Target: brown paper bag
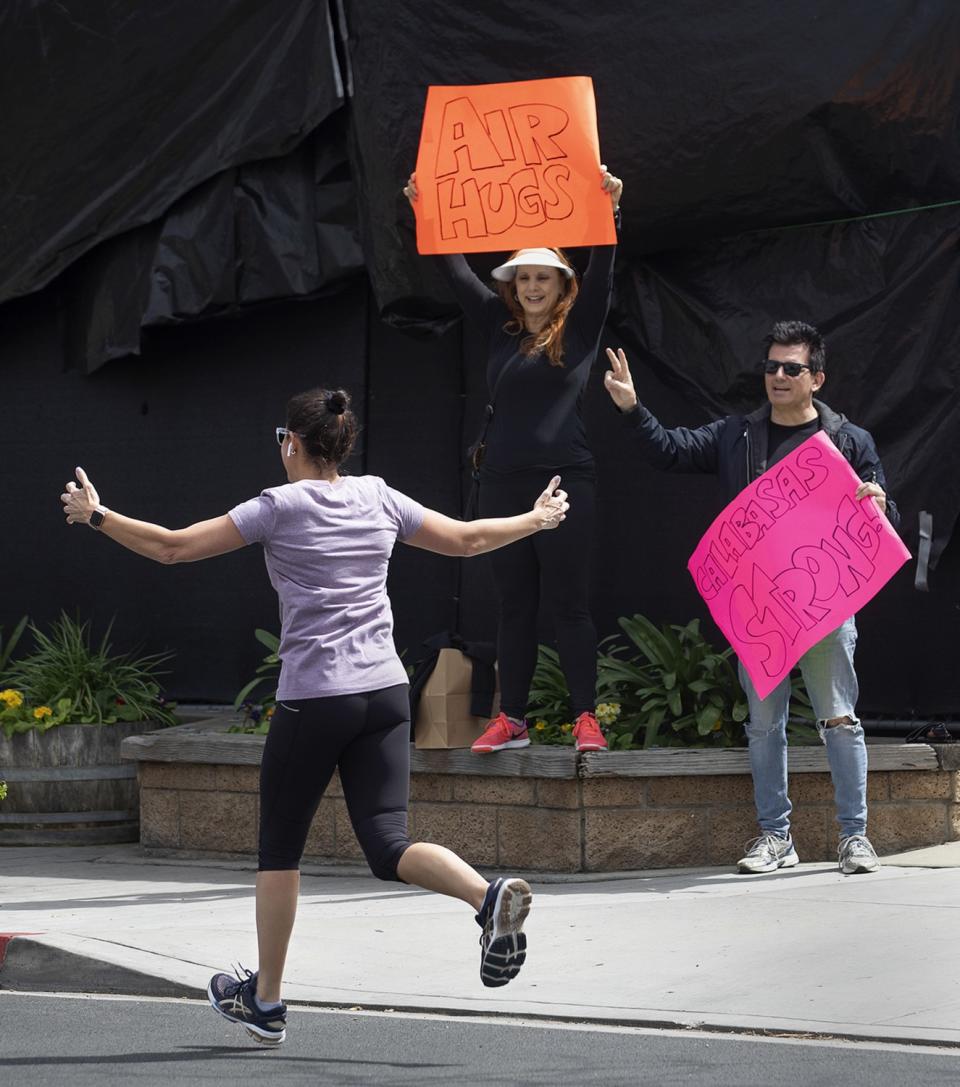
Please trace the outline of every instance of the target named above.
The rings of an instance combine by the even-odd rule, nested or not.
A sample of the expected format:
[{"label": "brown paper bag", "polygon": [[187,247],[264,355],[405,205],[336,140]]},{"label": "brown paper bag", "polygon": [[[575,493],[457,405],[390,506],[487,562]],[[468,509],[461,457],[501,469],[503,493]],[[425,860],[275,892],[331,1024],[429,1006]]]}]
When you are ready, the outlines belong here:
[{"label": "brown paper bag", "polygon": [[[439,651],[437,662],[421,693],[415,728],[415,747],[425,749],[444,749],[469,748],[482,733],[489,721],[488,717],[478,717],[470,715],[472,671],[472,663],[459,649],[444,648]],[[499,711],[499,687],[497,687],[491,716],[496,716]]]}]

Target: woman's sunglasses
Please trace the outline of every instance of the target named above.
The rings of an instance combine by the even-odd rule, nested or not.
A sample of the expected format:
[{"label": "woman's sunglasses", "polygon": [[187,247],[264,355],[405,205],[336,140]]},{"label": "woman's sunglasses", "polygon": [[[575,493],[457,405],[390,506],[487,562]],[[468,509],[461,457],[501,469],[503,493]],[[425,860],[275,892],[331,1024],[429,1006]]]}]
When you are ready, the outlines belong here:
[{"label": "woman's sunglasses", "polygon": [[296,432],[284,427],[276,427],[275,432],[278,444],[282,445],[284,440],[289,434],[297,437],[304,438],[303,434]]}]

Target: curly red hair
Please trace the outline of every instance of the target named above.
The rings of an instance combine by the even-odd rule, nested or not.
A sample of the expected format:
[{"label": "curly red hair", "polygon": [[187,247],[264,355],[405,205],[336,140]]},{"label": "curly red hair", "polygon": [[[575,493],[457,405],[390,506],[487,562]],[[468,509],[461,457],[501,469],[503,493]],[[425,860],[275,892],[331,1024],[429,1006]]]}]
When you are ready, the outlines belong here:
[{"label": "curly red hair", "polygon": [[[577,296],[579,288],[575,272],[570,278],[559,272],[566,284],[566,289],[555,305],[544,328],[537,333],[528,333],[521,342],[520,349],[524,355],[529,356],[543,352],[552,366],[563,366],[563,339],[565,324],[571,308]],[[495,281],[495,288],[512,317],[503,328],[508,334],[519,335],[526,330],[524,311],[515,296],[513,281]],[[561,249],[550,249],[566,266],[573,269],[571,262]],[[515,251],[508,259],[513,260],[520,251]]]}]

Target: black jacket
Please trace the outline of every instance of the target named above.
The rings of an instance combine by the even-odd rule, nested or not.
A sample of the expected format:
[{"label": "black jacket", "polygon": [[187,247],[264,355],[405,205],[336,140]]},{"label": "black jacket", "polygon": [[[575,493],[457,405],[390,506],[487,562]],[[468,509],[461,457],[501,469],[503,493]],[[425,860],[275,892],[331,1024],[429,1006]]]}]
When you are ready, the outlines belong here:
[{"label": "black jacket", "polygon": [[[642,405],[623,415],[643,457],[653,466],[661,469],[719,475],[728,502],[767,469],[768,424],[772,407],[767,403],[748,415],[732,415],[697,428],[666,428]],[[882,465],[874,442],[869,432],[855,425],[816,398],[813,402],[820,417],[821,427],[862,480],[875,482],[886,492],[887,488]],[[900,517],[896,505],[888,494],[886,501],[886,514],[894,528],[899,527]]]}]

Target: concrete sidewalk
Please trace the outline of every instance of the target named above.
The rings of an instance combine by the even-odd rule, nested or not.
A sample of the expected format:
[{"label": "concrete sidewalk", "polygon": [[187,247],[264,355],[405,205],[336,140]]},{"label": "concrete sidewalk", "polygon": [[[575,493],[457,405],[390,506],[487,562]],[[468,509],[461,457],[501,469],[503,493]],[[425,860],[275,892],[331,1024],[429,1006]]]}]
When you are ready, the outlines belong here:
[{"label": "concrete sidewalk", "polygon": [[[960,842],[891,859],[875,874],[844,878],[832,865],[812,864],[765,876],[738,876],[730,869],[681,870],[600,877],[533,877],[535,904],[526,928],[530,949],[523,973],[506,988],[487,990],[478,981],[479,932],[469,908],[456,901],[353,873],[305,874],[283,996],[292,1003],[545,1017],[589,1021],[826,1035],[960,1045],[960,953],[954,925],[960,926]],[[77,848],[3,848],[0,855],[0,986],[5,989],[201,996],[211,974],[239,962],[256,967],[252,870],[233,862],[145,859],[136,845]]]}]

